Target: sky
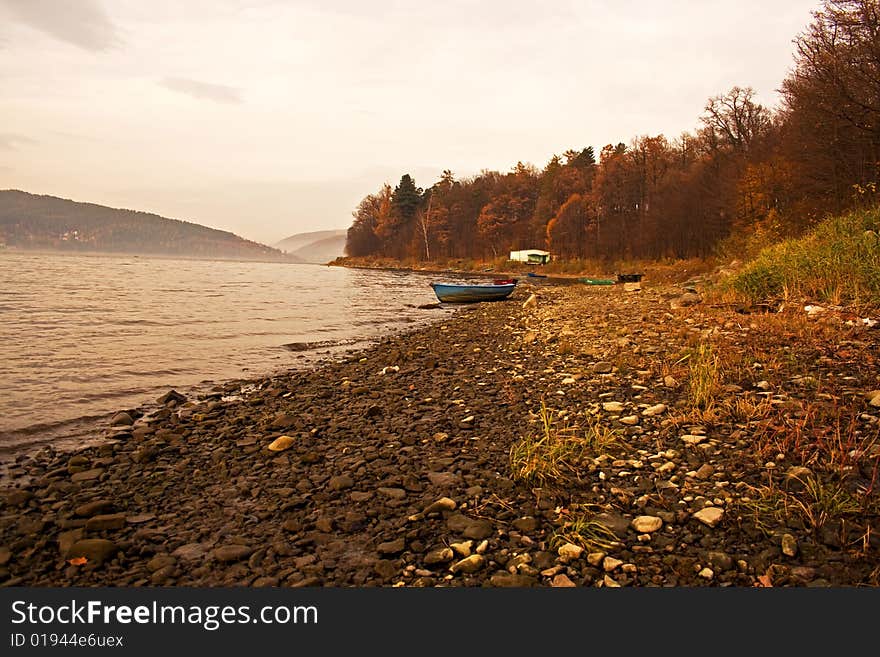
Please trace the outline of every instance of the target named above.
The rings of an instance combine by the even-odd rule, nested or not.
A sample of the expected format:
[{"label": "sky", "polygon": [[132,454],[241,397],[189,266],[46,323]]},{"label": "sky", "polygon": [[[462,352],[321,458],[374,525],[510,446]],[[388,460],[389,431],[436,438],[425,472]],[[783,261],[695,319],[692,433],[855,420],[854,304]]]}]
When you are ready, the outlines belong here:
[{"label": "sky", "polygon": [[519,160],[542,168],[555,153],[630,140],[636,136],[664,134],[671,138],[696,129],[706,101],[736,85],[753,88],[760,103],[777,106],[779,84],[793,65],[793,39],[808,26],[818,0],[450,0],[438,1],[275,0],[0,0],[0,189],[15,189],[159,214],[226,230],[269,245],[298,232],[348,227],[358,201],[409,172],[420,186],[429,187],[446,168],[462,179],[486,169],[508,172]]}]

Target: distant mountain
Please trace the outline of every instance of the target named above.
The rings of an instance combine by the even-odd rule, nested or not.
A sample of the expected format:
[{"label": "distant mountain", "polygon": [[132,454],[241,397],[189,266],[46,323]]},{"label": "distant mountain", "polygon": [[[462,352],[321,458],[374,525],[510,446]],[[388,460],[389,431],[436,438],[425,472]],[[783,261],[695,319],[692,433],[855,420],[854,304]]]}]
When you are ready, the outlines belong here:
[{"label": "distant mountain", "polygon": [[288,261],[299,262],[296,258],[271,247],[245,239],[231,233],[188,222],[166,218],[153,214],[74,201],[46,195],[36,195],[16,190],[0,190],[0,242],[16,248],[129,253],[194,257]]},{"label": "distant mountain", "polygon": [[347,232],[346,228],[338,230],[329,230],[300,233],[284,239],[273,246],[305,262],[323,264],[344,255]]}]

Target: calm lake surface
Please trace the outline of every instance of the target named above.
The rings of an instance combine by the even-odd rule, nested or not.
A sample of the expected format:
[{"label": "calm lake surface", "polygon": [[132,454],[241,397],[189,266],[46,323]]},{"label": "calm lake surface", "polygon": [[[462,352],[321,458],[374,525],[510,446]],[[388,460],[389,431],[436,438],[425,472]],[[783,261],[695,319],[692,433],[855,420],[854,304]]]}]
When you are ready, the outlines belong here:
[{"label": "calm lake surface", "polygon": [[[0,454],[49,442],[81,442],[98,431],[97,419],[119,410],[149,404],[171,388],[191,393],[227,380],[249,378],[303,366],[362,347],[381,336],[438,320],[454,311],[454,306],[424,311],[413,306],[437,301],[428,283],[438,278],[422,274],[349,269],[316,265],[170,259],[133,256],[52,254],[0,251]],[[442,280],[469,280],[462,277],[444,276]]]}]

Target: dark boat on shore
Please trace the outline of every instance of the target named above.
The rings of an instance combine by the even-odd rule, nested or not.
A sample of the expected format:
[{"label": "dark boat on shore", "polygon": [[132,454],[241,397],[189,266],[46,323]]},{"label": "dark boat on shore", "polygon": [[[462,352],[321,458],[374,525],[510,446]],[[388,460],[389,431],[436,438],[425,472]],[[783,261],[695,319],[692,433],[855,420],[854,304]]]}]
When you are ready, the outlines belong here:
[{"label": "dark boat on shore", "polygon": [[512,279],[512,282],[490,285],[434,283],[430,284],[440,302],[459,303],[465,303],[487,301],[494,301],[506,299],[513,292],[517,283],[516,279]]},{"label": "dark boat on shore", "polygon": [[527,274],[528,277],[537,278],[547,278],[547,275],[537,273],[529,271]]}]

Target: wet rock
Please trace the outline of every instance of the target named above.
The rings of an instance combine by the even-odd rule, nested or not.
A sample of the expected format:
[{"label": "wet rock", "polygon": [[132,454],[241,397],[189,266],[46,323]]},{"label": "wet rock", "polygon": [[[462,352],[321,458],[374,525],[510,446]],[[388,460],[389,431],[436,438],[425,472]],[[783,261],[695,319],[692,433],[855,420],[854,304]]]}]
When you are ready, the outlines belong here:
[{"label": "wet rock", "polygon": [[129,413],[123,411],[119,411],[113,415],[110,421],[110,426],[130,426],[134,424],[134,420]]},{"label": "wet rock", "polygon": [[156,400],[158,404],[165,406],[170,404],[173,405],[178,405],[183,403],[188,399],[184,395],[172,389],[167,393],[163,395]]}]

